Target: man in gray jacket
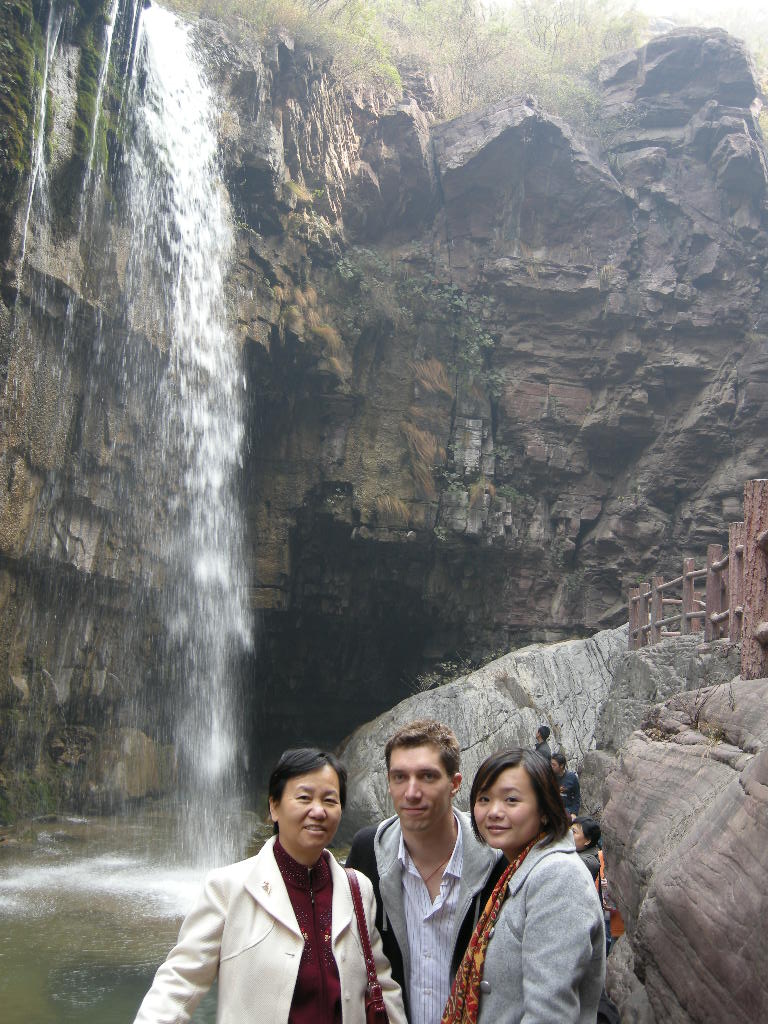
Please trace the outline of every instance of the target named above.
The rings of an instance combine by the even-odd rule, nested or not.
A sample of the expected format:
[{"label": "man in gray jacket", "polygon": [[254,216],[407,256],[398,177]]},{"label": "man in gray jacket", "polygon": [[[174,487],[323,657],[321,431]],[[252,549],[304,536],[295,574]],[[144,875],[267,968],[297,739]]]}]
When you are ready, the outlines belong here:
[{"label": "man in gray jacket", "polygon": [[454,810],[453,799],[461,784],[458,741],[450,727],[430,719],[420,719],[403,726],[388,740],[385,750],[389,789],[397,815],[356,833],[346,864],[363,872],[373,881],[377,904],[376,922],[394,977],[403,989],[410,1024],[439,1024],[455,973],[478,918],[503,867],[497,853],[475,840],[468,814]]}]

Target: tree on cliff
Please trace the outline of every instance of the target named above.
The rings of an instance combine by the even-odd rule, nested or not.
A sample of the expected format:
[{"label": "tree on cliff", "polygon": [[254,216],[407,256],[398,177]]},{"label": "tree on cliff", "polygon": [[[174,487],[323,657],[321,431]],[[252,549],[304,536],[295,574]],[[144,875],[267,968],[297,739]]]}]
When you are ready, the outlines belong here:
[{"label": "tree on cliff", "polygon": [[[179,8],[226,21],[236,20],[259,36],[279,26],[330,60],[337,76],[350,85],[377,88],[398,95],[405,79],[416,74],[426,81],[437,118],[449,118],[510,95],[534,94],[540,106],[582,129],[591,127],[596,108],[595,72],[600,61],[610,54],[639,45],[647,30],[647,21],[629,0],[360,0],[170,0]],[[679,23],[718,25],[746,41],[754,56],[763,89],[768,90],[768,14],[760,10],[726,7],[707,16],[692,8],[679,14]]]},{"label": "tree on cliff", "polygon": [[625,2],[617,6],[608,0],[515,0],[510,7],[485,0],[263,0],[175,0],[181,6],[197,6],[201,14],[226,20],[237,18],[259,33],[280,25],[300,41],[328,54],[339,77],[351,84],[379,87],[399,93],[403,77],[416,72],[427,80],[434,97],[434,112],[440,119],[457,115],[510,94],[534,93],[544,107],[582,124],[594,103],[589,76],[603,56],[636,44],[644,21]]}]

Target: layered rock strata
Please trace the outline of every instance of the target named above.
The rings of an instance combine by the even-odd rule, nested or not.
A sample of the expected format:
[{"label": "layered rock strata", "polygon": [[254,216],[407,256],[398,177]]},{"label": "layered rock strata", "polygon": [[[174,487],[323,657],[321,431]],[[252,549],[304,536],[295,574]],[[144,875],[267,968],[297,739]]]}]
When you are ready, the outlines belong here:
[{"label": "layered rock strata", "polygon": [[[252,603],[263,623],[258,655],[247,667],[252,745],[258,758],[301,740],[332,742],[407,694],[417,673],[456,654],[475,662],[528,640],[560,638],[622,621],[625,586],[652,569],[677,574],[680,556],[722,539],[725,522],[739,518],[743,480],[767,472],[761,437],[768,418],[765,152],[750,107],[757,90],[745,49],[720,31],[673,33],[604,66],[598,138],[581,139],[530,101],[512,100],[437,126],[414,79],[402,98],[349,93],[322,61],[284,36],[259,49],[208,23],[198,37],[218,99],[221,154],[238,232],[227,297],[240,338],[249,406],[242,483]],[[56,94],[50,225],[30,222],[23,272],[19,278],[23,189],[14,191],[6,218],[17,225],[4,242],[0,343],[3,375],[0,512],[0,673],[3,679],[3,771],[58,772],[61,728],[137,728],[162,746],[177,695],[165,684],[159,606],[166,541],[144,512],[165,475],[152,438],[163,427],[125,399],[119,370],[127,353],[100,351],[102,326],[119,339],[129,333],[118,316],[125,272],[125,241],[112,223],[84,239],[73,215],[70,157],[77,150],[82,50],[70,39],[55,58],[49,83]],[[131,311],[130,336],[151,376],[167,356],[151,307]],[[107,176],[118,174],[121,139],[108,134]],[[17,713],[33,724],[30,743],[18,744]]]},{"label": "layered rock strata", "polygon": [[595,733],[595,747],[586,753],[581,770],[582,797],[586,808],[601,809],[603,802],[603,791],[607,776],[617,765],[622,749],[634,731],[640,727],[654,706],[672,695],[730,682],[740,672],[740,645],[724,641],[708,644],[701,642],[697,634],[668,640],[633,651],[627,651],[618,659],[607,696],[599,711]]},{"label": "layered rock strata", "polygon": [[617,964],[609,983],[618,1000],[628,1004],[628,1019],[689,1024],[735,1019],[756,1024],[768,1014],[768,988],[763,967],[768,951],[763,923],[766,914],[765,851],[768,838],[768,680],[742,681],[738,677],[730,682],[677,695],[656,708],[626,744],[618,767],[606,783],[610,794],[603,816],[603,832],[612,888],[626,923],[631,955]]},{"label": "layered rock strata", "polygon": [[[255,600],[264,610],[263,672],[275,682],[270,700],[284,740],[304,727],[294,705],[308,671],[315,698],[313,725],[334,717],[343,729],[378,709],[402,695],[401,683],[431,660],[486,652],[621,621],[625,588],[651,569],[677,575],[681,557],[723,539],[726,522],[739,518],[743,479],[766,471],[758,435],[766,414],[765,153],[750,106],[756,90],[746,53],[722,32],[691,32],[666,36],[603,67],[600,141],[581,139],[530,101],[513,100],[429,129],[433,149],[423,146],[426,128],[411,97],[385,120],[341,99],[326,147],[311,148],[332,98],[301,77],[307,95],[317,93],[309,120],[291,120],[293,143],[284,147],[285,175],[306,189],[270,240],[252,240],[242,270],[263,277],[261,297],[242,317],[250,381],[261,414],[254,428],[249,504],[255,529]],[[415,180],[425,219],[405,215],[409,197],[388,192],[398,175],[370,176],[395,165],[409,189]],[[298,231],[300,270],[277,259],[285,239]],[[274,82],[300,66],[299,54],[278,49]],[[270,199],[264,194],[243,214],[253,225]]]}]

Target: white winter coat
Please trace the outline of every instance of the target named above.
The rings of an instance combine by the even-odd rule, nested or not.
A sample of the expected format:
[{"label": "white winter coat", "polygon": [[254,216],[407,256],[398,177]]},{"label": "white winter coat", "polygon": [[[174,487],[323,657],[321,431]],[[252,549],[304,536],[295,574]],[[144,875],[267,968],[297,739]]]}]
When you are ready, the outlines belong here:
[{"label": "white winter coat", "polygon": [[[133,1024],[186,1024],[197,1005],[218,975],[217,1024],[287,1024],[304,942],[274,855],[272,838],[256,857],[214,871],[208,876],[199,899],[182,924],[177,943],[158,972]],[[364,1001],[367,977],[349,885],[344,871],[331,855],[331,869],[333,885],[331,941],[340,976],[343,1024],[365,1024]],[[391,1024],[407,1024],[399,988],[393,979],[374,924],[375,906],[371,882],[358,872],[363,904],[378,976],[383,991]]]}]

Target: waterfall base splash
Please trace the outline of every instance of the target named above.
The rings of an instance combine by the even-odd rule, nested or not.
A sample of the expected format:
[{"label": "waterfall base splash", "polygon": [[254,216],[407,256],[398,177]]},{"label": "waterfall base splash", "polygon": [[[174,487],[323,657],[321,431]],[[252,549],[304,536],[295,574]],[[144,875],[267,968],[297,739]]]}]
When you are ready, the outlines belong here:
[{"label": "waterfall base splash", "polygon": [[[16,841],[0,844],[0,913],[3,919],[3,933],[0,937],[0,1002],[4,1024],[122,1024],[132,1020],[157,968],[175,941],[181,917],[189,910],[204,878],[200,868],[176,861],[179,820],[173,811],[158,806],[137,815],[110,819],[62,818],[32,825]],[[240,837],[236,857],[245,856],[249,836],[255,850],[270,832],[252,813],[240,812],[232,822]],[[212,991],[195,1014],[196,1024],[215,1024],[215,995]]]}]

